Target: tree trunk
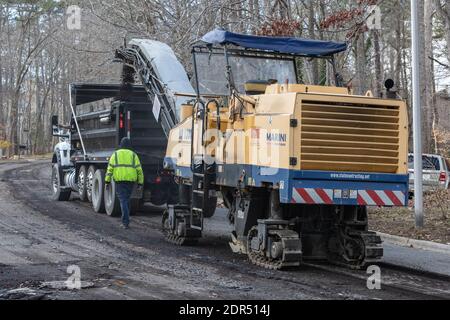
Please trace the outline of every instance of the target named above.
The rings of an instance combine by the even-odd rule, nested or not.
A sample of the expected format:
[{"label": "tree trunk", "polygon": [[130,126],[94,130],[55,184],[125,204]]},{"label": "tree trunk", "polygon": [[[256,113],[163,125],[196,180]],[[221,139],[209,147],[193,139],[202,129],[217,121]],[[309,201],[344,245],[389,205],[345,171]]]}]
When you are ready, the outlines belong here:
[{"label": "tree trunk", "polygon": [[381,55],[380,40],[379,31],[377,30],[373,30],[372,33],[373,41],[374,45],[375,61],[375,96],[377,97],[381,97],[382,95],[382,86],[383,76],[382,72]]},{"label": "tree trunk", "polygon": [[367,68],[366,56],[365,47],[365,38],[364,33],[361,33],[356,40],[356,55],[355,59],[356,69],[356,77],[355,75],[356,83],[355,94],[364,95],[367,90],[366,76],[367,72],[366,68]]},{"label": "tree trunk", "polygon": [[405,85],[401,83],[402,61],[402,56],[403,42],[402,33],[403,19],[399,18],[396,23],[395,38],[396,61],[395,74],[394,79],[397,86],[398,87],[402,85],[402,89],[406,90],[408,86],[404,87],[403,85]]},{"label": "tree trunk", "polygon": [[[308,10],[308,28],[309,38],[312,39],[316,39],[315,32],[315,10],[314,5],[315,1],[314,0],[310,0],[308,4],[309,5]],[[319,71],[318,60],[314,59],[309,63],[311,72],[311,77],[310,81],[315,85],[319,84]]]},{"label": "tree trunk", "polygon": [[20,88],[17,88],[14,93],[13,98],[11,105],[11,110],[10,115],[9,117],[10,121],[9,140],[12,144],[9,151],[9,156],[14,155],[18,155],[19,150],[18,145],[19,144],[18,137],[18,121],[19,115],[18,108],[20,96]]},{"label": "tree trunk", "polygon": [[445,36],[447,44],[447,57],[449,64],[450,62],[450,0],[448,0],[444,1],[444,6],[443,6],[441,1],[439,0],[434,0],[434,2],[437,12],[441,17],[444,23],[445,29]]},{"label": "tree trunk", "polygon": [[434,77],[431,58],[433,55],[433,37],[432,23],[433,11],[433,5],[431,0],[424,0],[423,2],[419,0],[419,12],[421,16],[420,37],[420,52],[423,63],[420,64],[420,75],[421,105],[423,118],[422,125],[423,134],[422,138],[423,142],[423,149],[424,153],[431,153],[433,150],[433,135],[432,131],[433,113],[433,97]]}]

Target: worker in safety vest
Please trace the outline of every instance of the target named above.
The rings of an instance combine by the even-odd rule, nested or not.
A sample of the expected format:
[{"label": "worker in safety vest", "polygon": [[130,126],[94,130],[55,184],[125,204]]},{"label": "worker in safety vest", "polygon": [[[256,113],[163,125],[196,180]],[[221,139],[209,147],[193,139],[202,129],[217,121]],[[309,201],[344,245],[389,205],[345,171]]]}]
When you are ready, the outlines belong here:
[{"label": "worker in safety vest", "polygon": [[129,229],[129,220],[130,200],[134,185],[137,183],[139,187],[143,187],[144,183],[144,176],[140,161],[136,153],[131,150],[131,142],[129,138],[123,138],[121,142],[120,147],[112,156],[109,163],[105,180],[106,184],[110,183],[113,178],[116,186],[116,192],[119,199],[122,213],[122,225],[125,229]]}]

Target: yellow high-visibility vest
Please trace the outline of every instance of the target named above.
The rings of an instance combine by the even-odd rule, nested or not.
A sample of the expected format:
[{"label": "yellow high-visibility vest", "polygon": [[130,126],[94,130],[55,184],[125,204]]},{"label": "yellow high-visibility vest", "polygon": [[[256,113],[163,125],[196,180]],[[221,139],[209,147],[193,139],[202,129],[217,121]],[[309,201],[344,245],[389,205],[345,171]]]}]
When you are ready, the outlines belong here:
[{"label": "yellow high-visibility vest", "polygon": [[110,184],[112,177],[116,183],[124,182],[136,182],[141,185],[145,184],[144,183],[144,176],[141,164],[139,159],[137,155],[133,151],[126,149],[120,149],[115,152],[110,159],[106,175],[105,181]]}]

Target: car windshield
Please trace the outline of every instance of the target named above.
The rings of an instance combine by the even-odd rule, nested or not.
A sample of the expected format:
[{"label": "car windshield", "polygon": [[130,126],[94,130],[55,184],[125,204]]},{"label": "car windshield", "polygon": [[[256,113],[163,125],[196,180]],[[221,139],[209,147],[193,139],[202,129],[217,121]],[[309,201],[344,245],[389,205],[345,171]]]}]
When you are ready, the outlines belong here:
[{"label": "car windshield", "polygon": [[[297,83],[295,65],[294,59],[279,59],[263,57],[254,57],[234,55],[230,55],[229,58],[233,79],[236,87],[239,92],[243,93],[245,83],[251,80],[275,80],[281,83]],[[224,54],[195,53],[195,55],[199,85],[201,94],[207,94],[228,95],[229,91],[226,74],[226,64]]]},{"label": "car windshield", "polygon": [[[438,157],[428,156],[424,156],[422,157],[423,165],[423,170],[434,170],[438,171],[442,169],[441,168],[440,162]],[[414,169],[414,157],[413,155],[409,155],[409,160],[408,158],[409,165],[409,169]]]}]

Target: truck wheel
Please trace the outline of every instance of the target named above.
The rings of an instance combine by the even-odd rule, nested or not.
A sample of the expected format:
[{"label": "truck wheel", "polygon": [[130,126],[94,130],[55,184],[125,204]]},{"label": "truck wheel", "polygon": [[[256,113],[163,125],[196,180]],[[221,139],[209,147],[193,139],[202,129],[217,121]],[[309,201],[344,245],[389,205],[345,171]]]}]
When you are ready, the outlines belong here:
[{"label": "truck wheel", "polygon": [[93,181],[96,169],[94,166],[90,166],[88,170],[87,169],[86,182],[86,197],[88,202],[92,202],[92,191]]},{"label": "truck wheel", "polygon": [[87,169],[85,165],[81,166],[79,170],[77,183],[79,196],[80,200],[84,202],[88,201],[87,194]]},{"label": "truck wheel", "polygon": [[98,213],[105,213],[104,191],[105,189],[105,170],[101,169],[99,169],[95,172],[92,185],[92,203],[94,211]]},{"label": "truck wheel", "polygon": [[213,197],[209,203],[208,201],[208,204],[205,211],[204,210],[203,216],[206,218],[212,218],[214,215],[217,208],[217,197]]},{"label": "truck wheel", "polygon": [[66,201],[70,200],[71,190],[62,190],[61,188],[60,169],[58,164],[53,164],[52,171],[52,175],[51,180],[52,178],[52,199],[55,201]]},{"label": "truck wheel", "polygon": [[105,183],[104,198],[105,208],[107,215],[114,217],[119,216],[121,215],[121,211],[120,204],[119,200],[116,194],[116,186],[114,180],[112,180],[110,184],[106,185]]}]

